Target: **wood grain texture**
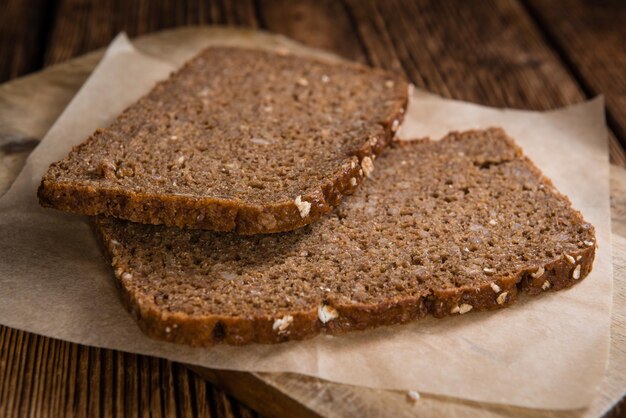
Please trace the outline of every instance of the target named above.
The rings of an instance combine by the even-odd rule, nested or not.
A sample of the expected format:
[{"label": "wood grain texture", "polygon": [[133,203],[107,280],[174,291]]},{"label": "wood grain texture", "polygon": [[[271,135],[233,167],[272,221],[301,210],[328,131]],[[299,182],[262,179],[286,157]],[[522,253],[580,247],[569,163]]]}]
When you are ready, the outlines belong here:
[{"label": "wood grain texture", "polygon": [[[236,417],[256,417],[256,413],[242,405],[183,366],[158,359],[80,346],[0,327],[0,416],[65,416]],[[39,39],[41,30],[49,30],[41,21],[48,9],[43,6],[46,1],[28,2],[10,0],[0,5],[0,79],[14,77],[41,66],[54,64],[106,45],[121,31],[136,35],[179,25],[211,23],[257,27],[253,1],[159,1],[96,2],[84,1],[59,1],[50,39]],[[27,132],[12,124],[16,119],[10,103],[0,101],[0,131],[13,133],[0,137],[0,180],[13,178],[36,143],[44,134],[98,62],[101,54],[92,54],[68,64],[72,69],[71,77],[67,77],[67,68],[52,67],[48,80],[33,76],[7,86],[0,86],[2,97],[10,97],[14,91],[54,98],[34,108],[35,123],[30,124]],[[11,64],[10,71],[2,66]]]},{"label": "wood grain texture", "polygon": [[479,102],[485,105],[544,110],[582,101],[585,97],[582,91],[559,62],[557,56],[543,43],[540,35],[522,8],[516,2],[491,0],[476,2],[427,1],[415,2],[392,0],[382,2],[374,1],[348,0],[363,40],[374,64],[393,69],[397,60],[416,86],[449,98]]},{"label": "wood grain texture", "polygon": [[[392,0],[381,2],[374,0],[347,0],[349,12],[353,17],[370,62],[374,65],[390,69],[402,69],[417,86],[442,96],[492,106],[539,110],[553,109],[585,100],[586,96],[557,54],[545,41],[539,29],[523,6],[516,1],[488,0],[477,2],[443,1],[434,0],[416,1]],[[626,154],[611,134],[611,158],[614,163],[626,167]]]},{"label": "wood grain texture", "polygon": [[[559,54],[546,42],[539,27],[523,7],[515,1],[466,2],[410,1],[304,1],[299,3],[281,0],[236,1],[154,1],[141,0],[111,3],[72,0],[59,2],[45,63],[56,63],[107,44],[120,29],[136,35],[173,26],[200,23],[236,24],[251,27],[263,27],[285,34],[312,46],[324,47],[346,57],[403,72],[418,85],[441,95],[492,105],[545,109],[584,100],[586,91],[578,85]],[[154,358],[83,347],[0,327],[0,416],[255,416],[254,412],[244,407],[182,366]],[[344,416],[398,411],[398,416],[418,414],[429,416],[443,413],[464,416],[480,414],[533,416],[532,412],[494,409],[488,406],[432,397],[414,407],[403,394],[388,392],[379,394],[293,375],[272,376],[242,373],[246,379],[238,379],[235,373],[214,371],[216,382],[234,392],[252,406],[271,415],[305,413],[309,416],[327,415]],[[66,63],[80,69],[77,76],[58,84],[60,104],[71,97],[98,60],[96,54],[77,64],[75,60]],[[38,114],[41,134],[29,137],[40,138],[61,109],[50,104],[45,111]],[[605,406],[626,387],[623,381],[614,377],[602,390]],[[620,163],[623,150],[613,140],[612,159]],[[613,197],[613,207],[620,207],[625,198],[620,194]],[[617,342],[612,351],[623,354],[624,339]],[[621,361],[609,370],[625,375]],[[626,218],[614,216],[614,225],[626,225]],[[613,179],[612,187],[626,187],[626,183]],[[625,300],[626,291],[615,295]],[[593,416],[597,416],[603,408],[597,407]],[[373,405],[363,400],[375,398]]]},{"label": "wood grain texture", "polygon": [[572,72],[589,95],[605,94],[606,98],[608,120],[609,124],[622,144],[626,143],[626,2],[618,0],[595,1],[587,0],[568,0],[554,1],[526,0],[529,9],[548,39],[561,54]]},{"label": "wood grain texture", "polygon": [[54,9],[54,1],[34,0],[27,3],[22,0],[2,0],[0,4],[0,82],[28,73],[41,68],[43,55],[45,50],[45,38],[49,29],[49,25]]},{"label": "wood grain texture", "polygon": [[[271,416],[286,417],[302,415],[348,417],[356,416],[367,417],[392,416],[397,418],[417,416],[432,417],[449,416],[469,418],[502,417],[508,416],[522,418],[576,418],[599,417],[612,418],[623,417],[625,412],[623,397],[626,389],[626,314],[626,236],[613,233],[614,274],[615,280],[613,310],[611,351],[606,375],[598,387],[599,395],[588,409],[573,411],[546,411],[475,402],[423,393],[419,402],[412,402],[405,393],[364,388],[327,382],[315,378],[289,374],[247,373],[191,368],[198,373],[262,412],[270,414],[263,404],[259,405],[258,400],[290,394],[290,403],[282,402],[280,410],[273,408]],[[613,165],[611,175],[612,185],[619,184],[620,190],[626,190],[626,170]],[[613,222],[626,220],[620,213],[612,212]],[[612,187],[612,194],[618,190]]]},{"label": "wood grain texture", "polygon": [[138,417],[258,417],[255,412],[242,405],[183,366],[161,359],[81,346],[0,326],[0,416],[13,417],[95,417],[99,416]]},{"label": "wood grain texture", "polygon": [[149,0],[109,1],[105,0],[60,0],[58,11],[45,59],[45,65],[55,64],[107,45],[120,31],[124,31],[131,37],[176,26],[210,24],[233,25],[256,28],[258,24],[252,0],[214,1],[190,0],[186,1],[168,0],[153,1]]},{"label": "wood grain texture", "polygon": [[313,47],[330,51],[345,58],[360,62],[365,62],[365,55],[359,40],[354,31],[352,24],[344,6],[341,1],[331,0],[306,0],[295,2],[288,0],[259,0],[259,19],[264,29],[287,36],[297,41]]}]

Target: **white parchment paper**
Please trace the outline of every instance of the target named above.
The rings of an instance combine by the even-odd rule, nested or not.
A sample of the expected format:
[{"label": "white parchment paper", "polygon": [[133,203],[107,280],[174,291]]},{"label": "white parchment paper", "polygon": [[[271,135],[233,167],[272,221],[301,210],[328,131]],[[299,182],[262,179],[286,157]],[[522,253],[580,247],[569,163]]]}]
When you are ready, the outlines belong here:
[{"label": "white parchment paper", "polygon": [[400,137],[442,137],[447,131],[502,125],[555,184],[596,228],[599,247],[591,276],[570,290],[524,299],[507,309],[436,320],[430,318],[406,325],[389,327],[337,337],[321,336],[312,340],[268,346],[258,345],[243,347],[216,346],[210,349],[197,349],[152,340],[144,336],[121,304],[111,270],[101,255],[84,218],[38,207],[35,191],[48,164],[65,156],[72,146],[83,141],[95,128],[106,126],[114,117],[174,69],[172,54],[161,58],[138,52],[123,35],[114,40],[103,60],[31,156],[20,176],[0,201],[0,324],[77,343],[151,355],[209,367],[252,371],[295,372],[343,383],[390,389],[413,390],[480,401],[549,409],[573,409],[588,405],[603,374],[608,355],[612,277],[610,246],[609,174],[607,139],[602,98],[557,111],[543,113],[493,109],[414,92]]}]

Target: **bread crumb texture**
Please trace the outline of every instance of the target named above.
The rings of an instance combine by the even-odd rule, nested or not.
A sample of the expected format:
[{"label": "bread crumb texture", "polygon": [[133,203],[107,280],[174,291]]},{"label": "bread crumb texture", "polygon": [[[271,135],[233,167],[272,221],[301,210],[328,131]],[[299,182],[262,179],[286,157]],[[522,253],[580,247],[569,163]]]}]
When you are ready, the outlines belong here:
[{"label": "bread crumb texture", "polygon": [[[87,215],[105,215],[142,223],[251,234],[293,230],[315,221],[338,205],[342,197],[353,192],[363,174],[353,162],[360,161],[367,176],[373,170],[372,157],[380,153],[390,142],[393,135],[392,126],[400,120],[407,103],[407,83],[398,75],[352,63],[331,63],[289,54],[283,55],[266,51],[219,47],[211,47],[202,52],[120,115],[112,125],[96,132],[61,161],[52,164],[43,178],[39,191],[40,203],[44,206]],[[296,196],[311,206],[307,208],[294,203]]]},{"label": "bread crumb texture", "polygon": [[366,183],[328,216],[304,228],[287,233],[249,236],[144,225],[108,218],[97,218],[96,229],[108,250],[126,302],[144,330],[153,337],[194,345],[208,345],[218,342],[241,344],[253,342],[270,343],[310,337],[322,332],[333,334],[376,326],[408,322],[429,314],[437,317],[470,315],[474,312],[505,307],[516,301],[521,291],[532,295],[566,288],[583,279],[591,270],[595,247],[594,230],[501,130],[492,129],[451,134],[440,141],[417,141],[397,144],[376,162],[376,169]]}]

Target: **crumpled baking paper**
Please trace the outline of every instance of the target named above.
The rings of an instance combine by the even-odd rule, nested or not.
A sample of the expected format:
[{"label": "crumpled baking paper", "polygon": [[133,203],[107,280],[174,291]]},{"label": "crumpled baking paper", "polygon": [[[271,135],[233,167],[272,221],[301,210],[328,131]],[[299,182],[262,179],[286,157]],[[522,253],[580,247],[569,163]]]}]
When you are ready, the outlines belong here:
[{"label": "crumpled baking paper", "polygon": [[[604,372],[609,344],[612,269],[610,249],[609,168],[603,100],[599,99],[556,111],[542,113],[490,108],[444,99],[414,90],[400,136],[406,138],[430,136],[439,138],[449,131],[501,125],[596,228],[599,247],[592,274],[572,289],[524,299],[507,309],[442,319],[429,318],[407,325],[386,327],[337,337],[323,336],[300,342],[240,347],[218,346],[209,349],[193,348],[157,341],[144,336],[120,302],[112,272],[102,256],[85,218],[38,207],[35,191],[48,164],[65,156],[72,146],[83,141],[95,128],[107,126],[120,111],[144,94],[203,44],[179,45],[178,61],[172,54],[160,57],[139,52],[122,34],[111,45],[97,68],[33,153],[13,186],[0,200],[0,324],[81,344],[157,356],[206,367],[250,371],[295,372],[343,383],[386,389],[412,390],[479,401],[549,409],[572,409],[588,405]],[[207,38],[206,43],[254,44],[255,39],[236,39],[224,34]],[[301,53],[311,52],[279,37],[274,45]],[[266,45],[267,33],[256,40]]]}]

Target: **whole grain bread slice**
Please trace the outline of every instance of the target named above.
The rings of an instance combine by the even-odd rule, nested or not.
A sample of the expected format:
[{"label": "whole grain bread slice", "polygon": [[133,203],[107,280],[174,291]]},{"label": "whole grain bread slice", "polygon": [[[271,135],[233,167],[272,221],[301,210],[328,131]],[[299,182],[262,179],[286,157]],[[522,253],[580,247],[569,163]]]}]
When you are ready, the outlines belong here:
[{"label": "whole grain bread slice", "polygon": [[339,204],[342,195],[352,193],[367,174],[371,161],[389,142],[400,122],[407,102],[408,85],[400,76],[352,63],[333,63],[282,53],[237,48],[211,47],[202,52],[120,115],[112,125],[96,132],[61,161],[52,164],[44,176],[38,194],[42,206],[88,215],[105,215],[144,223],[250,234],[291,230],[313,222]]},{"label": "whole grain bread slice", "polygon": [[501,129],[453,133],[439,141],[417,141],[395,146],[378,160],[371,179],[330,215],[304,228],[283,234],[247,236],[152,226],[99,217],[94,226],[111,259],[124,300],[145,332],[152,337],[198,346],[222,342],[231,344],[270,343],[307,338],[322,332],[336,333],[410,321],[429,314],[439,317],[505,307],[516,301],[521,291],[532,295],[568,288],[589,274],[595,254],[594,230]]}]

